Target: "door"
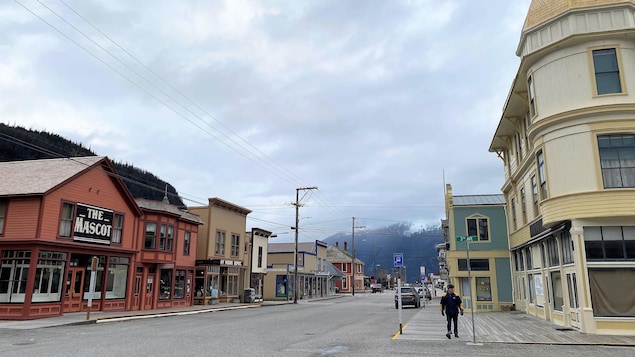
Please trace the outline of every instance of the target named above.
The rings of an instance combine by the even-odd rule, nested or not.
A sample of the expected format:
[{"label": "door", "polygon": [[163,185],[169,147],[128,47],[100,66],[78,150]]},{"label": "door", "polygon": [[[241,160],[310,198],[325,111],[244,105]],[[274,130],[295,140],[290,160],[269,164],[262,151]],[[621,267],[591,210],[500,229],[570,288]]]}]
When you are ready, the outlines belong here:
[{"label": "door", "polygon": [[85,267],[69,267],[67,275],[66,292],[65,292],[67,303],[66,307],[64,312],[78,312],[82,310],[83,293],[83,289],[86,269]]},{"label": "door", "polygon": [[146,286],[145,293],[143,301],[144,301],[143,306],[143,310],[149,310],[153,308],[154,296],[154,276],[149,274],[146,278]]},{"label": "door", "polygon": [[133,300],[131,305],[133,310],[140,310],[143,308],[142,303],[141,295],[142,295],[141,287],[141,283],[143,278],[143,274],[137,273],[135,276],[134,284],[133,289],[133,296],[132,298]]},{"label": "door", "polygon": [[579,316],[580,316],[577,286],[576,276],[576,272],[567,272],[566,277],[568,290],[569,304],[569,311],[568,316],[572,327],[579,328],[580,326]]}]

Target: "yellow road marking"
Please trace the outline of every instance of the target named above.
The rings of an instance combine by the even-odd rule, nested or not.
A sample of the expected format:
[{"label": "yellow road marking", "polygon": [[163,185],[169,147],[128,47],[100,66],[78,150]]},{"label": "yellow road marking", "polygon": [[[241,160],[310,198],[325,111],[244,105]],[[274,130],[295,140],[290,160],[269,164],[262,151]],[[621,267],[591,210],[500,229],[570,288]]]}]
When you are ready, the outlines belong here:
[{"label": "yellow road marking", "polygon": [[[397,339],[400,335],[401,333],[398,331],[393,335],[392,340],[393,340]],[[406,324],[402,326],[402,331],[406,329],[407,325],[408,324]]]}]

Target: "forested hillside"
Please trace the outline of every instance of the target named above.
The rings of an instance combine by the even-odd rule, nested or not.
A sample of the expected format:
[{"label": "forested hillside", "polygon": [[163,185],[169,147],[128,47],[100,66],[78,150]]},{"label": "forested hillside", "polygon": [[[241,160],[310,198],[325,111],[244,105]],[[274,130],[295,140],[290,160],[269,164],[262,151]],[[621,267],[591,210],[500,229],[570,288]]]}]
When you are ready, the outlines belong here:
[{"label": "forested hillside", "polygon": [[[10,126],[0,123],[0,161],[12,161],[38,159],[70,157],[102,155],[107,157],[109,153],[95,153],[90,149],[85,147],[80,143],[74,143],[56,134],[40,131],[31,130],[16,126]],[[184,206],[184,204],[173,186],[160,179],[153,174],[129,164],[120,163],[111,158],[116,169],[134,198],[143,198],[153,200],[163,200],[166,184],[170,203],[180,206]]]}]

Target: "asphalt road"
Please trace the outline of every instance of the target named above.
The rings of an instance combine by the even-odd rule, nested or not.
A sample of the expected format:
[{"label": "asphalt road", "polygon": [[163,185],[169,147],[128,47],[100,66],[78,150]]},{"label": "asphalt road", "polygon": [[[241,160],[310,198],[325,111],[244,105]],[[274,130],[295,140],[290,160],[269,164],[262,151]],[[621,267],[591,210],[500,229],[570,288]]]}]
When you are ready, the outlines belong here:
[{"label": "asphalt road", "polygon": [[[209,313],[98,324],[67,326],[29,330],[0,330],[0,356],[261,356],[435,356],[446,355],[483,356],[560,356],[574,352],[577,357],[604,355],[621,356],[632,356],[635,350],[631,348],[592,346],[561,346],[486,344],[482,346],[471,346],[462,340],[428,341],[396,340],[392,338],[398,330],[398,315],[391,290],[380,294],[363,294],[334,299]],[[403,310],[403,324],[421,310],[408,307]]]}]

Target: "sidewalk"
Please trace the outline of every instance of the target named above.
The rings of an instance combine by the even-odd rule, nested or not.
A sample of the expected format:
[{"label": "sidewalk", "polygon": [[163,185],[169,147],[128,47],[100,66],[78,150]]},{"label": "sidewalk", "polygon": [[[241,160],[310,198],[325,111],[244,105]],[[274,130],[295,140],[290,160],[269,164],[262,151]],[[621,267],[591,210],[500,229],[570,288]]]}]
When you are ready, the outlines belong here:
[{"label": "sidewalk", "polygon": [[[198,305],[183,307],[163,309],[136,311],[94,311],[90,313],[90,318],[86,320],[87,312],[67,313],[61,316],[30,320],[0,320],[0,329],[33,329],[59,326],[111,322],[161,317],[184,315],[250,308],[257,308],[263,306],[269,306],[289,304],[293,304],[293,301],[286,301],[265,301],[261,303],[253,303],[249,304],[239,303],[223,303],[215,305]],[[302,299],[297,302],[304,303],[321,300],[342,297],[339,295],[318,298]]]},{"label": "sidewalk", "polygon": [[[474,314],[475,326],[474,332],[476,343],[545,344],[572,345],[635,346],[635,336],[619,336],[586,334],[573,329],[563,328],[555,324],[521,312],[491,312]],[[441,315],[439,305],[441,299],[435,298],[408,322],[401,335],[397,334],[394,339],[424,341],[447,340],[445,328],[447,321],[445,317]],[[465,342],[473,342],[473,336],[471,314],[467,311],[463,316],[459,316],[459,340]],[[456,340],[453,335],[451,340]]]}]

